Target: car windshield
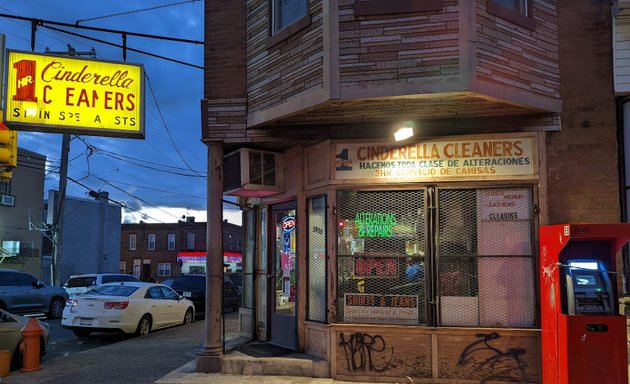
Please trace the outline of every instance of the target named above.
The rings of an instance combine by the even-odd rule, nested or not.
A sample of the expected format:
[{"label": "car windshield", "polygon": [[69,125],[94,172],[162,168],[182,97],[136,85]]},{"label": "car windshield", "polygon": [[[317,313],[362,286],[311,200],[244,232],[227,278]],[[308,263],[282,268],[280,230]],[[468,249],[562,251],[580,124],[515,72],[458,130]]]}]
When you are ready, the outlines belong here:
[{"label": "car windshield", "polygon": [[134,292],[138,290],[138,287],[119,285],[114,285],[110,286],[104,285],[106,286],[100,286],[93,288],[87,292],[87,294],[96,295],[116,296],[127,297],[134,293]]},{"label": "car windshield", "polygon": [[96,277],[92,276],[88,276],[90,277],[79,277],[71,278],[65,283],[65,287],[71,288],[82,287],[86,287],[90,286],[95,285],[96,279]]}]

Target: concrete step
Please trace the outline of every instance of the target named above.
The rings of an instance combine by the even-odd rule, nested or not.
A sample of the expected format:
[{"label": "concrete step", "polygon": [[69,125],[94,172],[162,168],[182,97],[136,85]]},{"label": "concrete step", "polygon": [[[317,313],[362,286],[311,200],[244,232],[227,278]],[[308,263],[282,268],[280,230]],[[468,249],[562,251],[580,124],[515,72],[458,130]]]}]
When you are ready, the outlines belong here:
[{"label": "concrete step", "polygon": [[287,376],[298,376],[318,378],[330,378],[330,365],[327,361],[314,358],[304,354],[292,354],[281,357],[254,357],[238,352],[234,351],[224,356],[222,364],[222,373],[226,374],[245,375],[264,375]]}]

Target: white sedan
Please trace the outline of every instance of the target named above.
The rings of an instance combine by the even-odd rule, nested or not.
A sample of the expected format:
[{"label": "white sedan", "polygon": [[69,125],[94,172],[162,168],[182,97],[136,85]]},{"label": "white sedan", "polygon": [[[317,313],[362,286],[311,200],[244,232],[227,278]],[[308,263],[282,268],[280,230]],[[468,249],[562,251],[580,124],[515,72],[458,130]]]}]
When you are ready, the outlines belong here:
[{"label": "white sedan", "polygon": [[64,328],[72,330],[77,337],[86,337],[92,332],[115,332],[134,333],[138,335],[146,335],[152,330],[182,324],[191,324],[194,320],[195,316],[193,303],[179,295],[169,287],[159,284],[139,282],[122,282],[105,284],[94,288],[81,295],[68,300],[64,309],[61,323]]}]

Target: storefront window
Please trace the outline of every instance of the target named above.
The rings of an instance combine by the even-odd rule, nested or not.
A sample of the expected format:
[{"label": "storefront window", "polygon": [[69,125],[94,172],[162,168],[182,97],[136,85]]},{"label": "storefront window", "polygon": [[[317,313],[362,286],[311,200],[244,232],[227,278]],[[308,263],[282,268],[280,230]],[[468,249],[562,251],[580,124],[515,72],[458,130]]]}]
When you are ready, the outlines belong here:
[{"label": "storefront window", "polygon": [[[337,199],[338,223],[338,322],[350,322],[395,324],[421,324],[444,326],[533,327],[535,323],[533,258],[532,249],[532,196],[530,188],[449,189],[433,187],[418,191],[339,191]],[[425,294],[430,286],[432,295]]]},{"label": "storefront window", "polygon": [[326,300],[327,296],[326,283],[326,196],[321,196],[308,200],[308,266],[308,319],[313,321],[326,322]]},{"label": "storefront window", "polygon": [[507,327],[532,327],[535,321],[533,274],[531,199],[531,190],[525,188],[458,190],[440,190],[438,194],[439,232],[438,261],[439,265],[440,325]]},{"label": "storefront window", "polygon": [[426,324],[425,301],[425,222],[425,191],[369,191],[339,191],[337,198],[338,222],[338,321],[345,322],[395,324]]}]

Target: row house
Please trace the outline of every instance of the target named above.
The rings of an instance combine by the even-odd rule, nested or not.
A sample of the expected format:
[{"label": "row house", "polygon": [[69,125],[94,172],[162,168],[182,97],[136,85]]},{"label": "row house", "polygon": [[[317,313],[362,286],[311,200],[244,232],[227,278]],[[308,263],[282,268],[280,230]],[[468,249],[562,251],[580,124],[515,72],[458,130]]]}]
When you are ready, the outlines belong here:
[{"label": "row house", "polygon": [[[194,217],[187,217],[185,221],[180,221],[176,223],[150,223],[122,224],[122,231],[120,247],[120,272],[131,274],[144,281],[163,281],[183,274],[198,273],[206,273],[205,267],[206,249],[206,233],[207,227],[205,222],[195,222]],[[242,261],[242,226],[225,221],[223,235],[225,272],[235,272],[241,269]]]}]

